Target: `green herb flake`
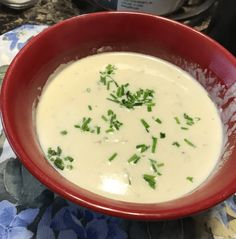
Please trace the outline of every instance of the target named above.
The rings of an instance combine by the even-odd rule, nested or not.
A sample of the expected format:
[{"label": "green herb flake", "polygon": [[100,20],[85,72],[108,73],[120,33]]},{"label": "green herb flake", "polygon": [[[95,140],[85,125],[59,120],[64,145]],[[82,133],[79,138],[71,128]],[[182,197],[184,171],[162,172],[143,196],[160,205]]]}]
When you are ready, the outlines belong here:
[{"label": "green herb flake", "polygon": [[91,112],[92,110],[92,106],[90,105],[88,105],[88,108]]},{"label": "green herb flake", "polygon": [[193,118],[188,115],[189,114],[184,113],[183,116],[186,121],[186,124],[190,126],[194,125],[194,121]]},{"label": "green herb flake", "polygon": [[81,131],[86,132],[90,132],[91,130],[90,126],[89,125],[91,122],[92,120],[89,116],[88,118],[84,117],[83,117],[81,126],[80,124],[78,124],[74,125],[75,128],[79,128]]},{"label": "green herb flake", "polygon": [[131,183],[131,179],[129,175],[128,176],[128,181],[129,185],[133,184]]},{"label": "green herb flake", "polygon": [[144,127],[147,132],[149,132],[150,125],[143,119],[140,120]]},{"label": "green herb flake", "polygon": [[148,103],[147,106],[147,110],[148,112],[152,112],[152,107],[156,106],[155,105],[155,103]]},{"label": "green herb flake", "polygon": [[139,144],[141,145],[137,145],[136,148],[136,149],[140,150],[141,153],[143,153],[149,149],[150,147],[150,146],[143,144]]},{"label": "green herb flake", "polygon": [[195,145],[189,140],[185,138],[184,141],[190,146],[196,148],[196,145]]},{"label": "green herb flake", "polygon": [[114,115],[114,113],[110,108],[107,112],[108,116]]},{"label": "green herb flake", "polygon": [[193,177],[186,177],[186,181],[187,180],[191,182],[193,182]]},{"label": "green herb flake", "polygon": [[158,168],[157,161],[152,159],[149,159],[150,163],[152,168],[155,173],[158,173]]},{"label": "green herb flake", "polygon": [[83,120],[81,128],[82,131],[90,131],[89,123],[93,120],[89,117],[87,118],[83,118]]},{"label": "green herb flake", "polygon": [[100,134],[101,130],[101,127],[97,126],[96,127],[96,133],[99,134]]},{"label": "green herb flake", "polygon": [[104,132],[108,133],[120,130],[120,127],[124,124],[117,119],[117,115],[110,109],[109,109],[106,116],[103,115],[102,118],[103,118],[105,122],[109,123],[109,128]]},{"label": "green herb flake", "polygon": [[55,162],[53,162],[56,167],[61,170],[64,170],[65,166],[63,160],[61,158],[57,157],[54,161]]},{"label": "green herb flake", "polygon": [[177,124],[180,124],[180,121],[178,117],[174,117],[175,120]]},{"label": "green herb flake", "polygon": [[67,169],[68,163],[66,162],[72,162],[75,160],[72,157],[68,156],[63,158],[62,156],[61,158],[62,150],[58,145],[56,149],[57,150],[55,150],[51,148],[52,147],[48,148],[47,154],[48,152],[48,159],[53,163],[55,167],[61,170],[64,170],[65,166]]},{"label": "green herb flake", "polygon": [[184,113],[183,115],[186,120],[193,121],[193,118],[188,115],[189,114]]},{"label": "green herb flake", "polygon": [[113,83],[117,86],[119,85],[114,81],[115,80],[111,77],[115,74],[115,70],[117,70],[117,68],[113,65],[109,64],[106,66],[104,71],[100,71],[100,82],[107,87],[107,90],[111,89],[110,88],[110,84]]},{"label": "green herb flake", "polygon": [[185,127],[181,127],[182,130],[189,130],[189,128]]},{"label": "green herb flake", "polygon": [[180,144],[176,141],[171,144],[178,147],[180,147]]},{"label": "green herb flake", "polygon": [[66,161],[73,162],[74,160],[75,159],[70,156],[68,156],[63,159]]},{"label": "green herb flake", "polygon": [[156,175],[153,175],[145,174],[144,173],[143,178],[149,185],[152,189],[155,189],[156,187]]},{"label": "green herb flake", "polygon": [[50,147],[49,146],[47,153],[49,158],[53,156],[56,156],[57,154],[57,152]]},{"label": "green herb flake", "polygon": [[123,84],[125,85],[117,86],[116,95],[116,96],[112,94],[109,95],[113,98],[108,98],[108,100],[112,101],[119,104],[120,105],[129,109],[134,109],[134,108],[139,106],[146,105],[149,112],[152,111],[152,107],[155,106],[154,99],[154,91],[149,89],[143,90],[144,89],[140,89],[134,92],[131,92],[129,88],[128,89],[129,84]]},{"label": "green herb flake", "polygon": [[59,133],[62,135],[67,135],[69,133],[65,130],[64,130]]},{"label": "green herb flake", "polygon": [[106,123],[108,120],[103,114],[101,117]]},{"label": "green herb flake", "polygon": [[73,166],[72,165],[68,165],[65,167],[69,170],[72,170],[73,168]]},{"label": "green herb flake", "polygon": [[156,137],[152,137],[152,143],[151,152],[154,153],[156,152],[157,142],[158,139]]},{"label": "green herb flake", "polygon": [[152,111],[152,107],[155,106],[154,100],[154,96],[155,92],[153,90],[147,89],[140,89],[134,92],[133,92],[129,89],[129,85],[128,83],[120,85],[113,79],[114,74],[117,69],[114,65],[110,64],[109,64],[105,67],[105,71],[100,71],[100,83],[102,83],[106,88],[109,92],[111,89],[111,84],[113,84],[116,88],[117,89],[112,89],[113,95],[111,92],[110,96],[111,97],[106,99],[129,109],[133,109],[136,107],[144,105],[147,106],[148,113]]},{"label": "green herb flake", "polygon": [[116,93],[117,97],[119,97],[119,98],[125,95],[125,87],[126,86],[122,85],[118,87]]},{"label": "green herb flake", "polygon": [[62,150],[58,145],[57,147],[57,155],[60,156],[62,152]]},{"label": "green herb flake", "polygon": [[160,163],[156,165],[159,167],[163,167],[164,165],[164,163]]},{"label": "green herb flake", "polygon": [[128,163],[130,163],[137,164],[141,157],[136,154],[135,154],[129,158]]},{"label": "green herb flake", "polygon": [[112,161],[116,158],[118,154],[116,153],[115,153],[107,160],[111,162]]},{"label": "green herb flake", "polygon": [[92,92],[91,91],[91,88],[87,88],[86,91],[88,93]]},{"label": "green herb flake", "polygon": [[159,172],[158,168],[162,167],[163,165],[164,167],[164,163],[160,163],[158,164],[156,160],[150,159],[149,159],[151,166],[154,172],[159,176],[163,175]]},{"label": "green herb flake", "polygon": [[111,128],[105,131],[106,133],[110,133],[114,132],[114,129]]},{"label": "green herb flake", "polygon": [[155,122],[159,123],[157,124],[162,124],[162,121],[158,118],[154,119],[156,118],[153,118]]},{"label": "green herb flake", "polygon": [[166,134],[162,132],[160,132],[160,138],[162,139],[166,137]]}]

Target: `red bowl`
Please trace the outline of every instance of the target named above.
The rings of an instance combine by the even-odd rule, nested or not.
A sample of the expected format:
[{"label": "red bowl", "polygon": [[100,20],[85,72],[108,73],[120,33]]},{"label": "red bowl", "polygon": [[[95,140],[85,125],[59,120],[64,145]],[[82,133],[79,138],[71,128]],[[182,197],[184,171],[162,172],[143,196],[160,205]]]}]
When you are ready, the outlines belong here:
[{"label": "red bowl", "polygon": [[[163,18],[146,14],[118,12],[107,12],[79,16],[62,22],[47,29],[31,40],[19,53],[13,61],[6,74],[1,91],[1,105],[4,128],[9,142],[21,161],[32,174],[50,189],[64,197],[78,204],[103,213],[127,218],[152,220],[161,219],[171,219],[181,217],[207,209],[225,199],[236,191],[236,151],[235,147],[236,131],[235,117],[236,107],[236,61],[234,57],[218,44],[204,35],[188,27],[173,21]],[[106,51],[126,51],[143,53],[164,59],[180,67],[194,76],[205,88],[220,109],[225,131],[225,143],[220,164],[210,178],[195,191],[181,198],[168,202],[149,204],[128,203],[105,198],[81,188],[68,181],[53,168],[44,157],[37,140],[34,124],[33,111],[39,95],[49,76],[60,64],[76,59]]]}]

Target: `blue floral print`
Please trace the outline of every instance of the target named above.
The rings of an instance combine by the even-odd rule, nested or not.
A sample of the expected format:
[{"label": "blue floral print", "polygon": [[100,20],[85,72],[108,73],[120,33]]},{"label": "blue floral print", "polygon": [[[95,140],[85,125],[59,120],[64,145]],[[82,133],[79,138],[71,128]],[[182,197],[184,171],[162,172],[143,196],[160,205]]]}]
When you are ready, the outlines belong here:
[{"label": "blue floral print", "polygon": [[30,230],[27,229],[27,226],[31,224],[34,220],[38,214],[39,210],[40,209],[27,209],[22,211],[17,214],[17,209],[14,204],[11,203],[5,200],[1,202],[0,203],[0,238],[3,239],[28,239],[32,238],[33,234]]}]

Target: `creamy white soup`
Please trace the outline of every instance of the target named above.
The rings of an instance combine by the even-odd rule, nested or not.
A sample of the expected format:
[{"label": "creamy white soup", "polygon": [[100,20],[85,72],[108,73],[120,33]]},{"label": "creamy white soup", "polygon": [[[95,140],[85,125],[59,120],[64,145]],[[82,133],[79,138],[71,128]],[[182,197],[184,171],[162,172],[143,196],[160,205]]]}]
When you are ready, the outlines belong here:
[{"label": "creamy white soup", "polygon": [[160,59],[136,53],[119,53],[115,52],[90,56],[66,65],[55,72],[50,78],[41,95],[36,112],[36,126],[39,142],[49,162],[68,180],[92,192],[110,198],[124,201],[148,203],[162,202],[178,198],[197,188],[212,172],[218,161],[222,146],[222,125],[217,109],[202,86],[188,74],[179,68]]}]

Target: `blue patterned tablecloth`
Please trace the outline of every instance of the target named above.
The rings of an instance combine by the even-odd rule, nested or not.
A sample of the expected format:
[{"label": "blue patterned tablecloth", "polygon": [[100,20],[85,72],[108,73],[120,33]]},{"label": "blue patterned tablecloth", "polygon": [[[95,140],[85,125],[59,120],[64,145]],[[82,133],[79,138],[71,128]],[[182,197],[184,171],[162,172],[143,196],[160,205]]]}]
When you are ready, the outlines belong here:
[{"label": "blue patterned tablecloth", "polygon": [[[149,222],[125,220],[108,216],[102,215],[73,204],[58,196],[49,190],[33,177],[22,165],[16,158],[7,141],[0,123],[0,239],[28,239],[32,238],[41,239],[130,239],[230,239],[236,239],[236,196],[234,195],[227,200],[206,212],[190,217],[182,219],[170,221]],[[10,63],[19,50],[26,44],[28,40],[46,28],[47,26],[25,25],[6,33],[0,37],[0,82],[1,82],[7,68]]]}]

